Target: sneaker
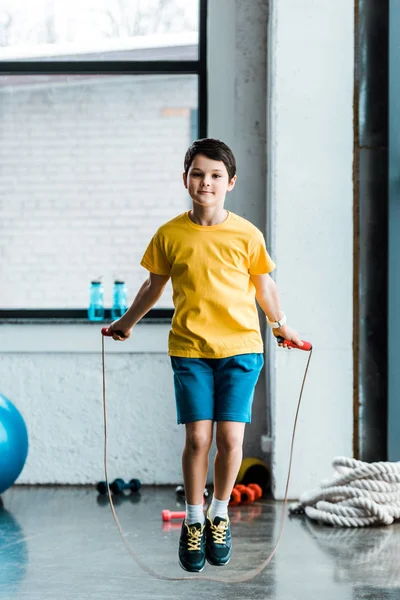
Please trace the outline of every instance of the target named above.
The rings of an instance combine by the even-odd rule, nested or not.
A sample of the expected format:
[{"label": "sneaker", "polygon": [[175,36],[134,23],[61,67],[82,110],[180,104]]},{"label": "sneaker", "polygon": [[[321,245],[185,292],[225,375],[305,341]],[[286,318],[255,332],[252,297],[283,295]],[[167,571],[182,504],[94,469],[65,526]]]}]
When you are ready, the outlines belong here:
[{"label": "sneaker", "polygon": [[192,572],[200,572],[203,570],[205,563],[205,525],[198,523],[187,525],[186,520],[183,520],[179,544],[179,561],[180,565],[184,570]]},{"label": "sneaker", "polygon": [[206,522],[206,558],[209,563],[215,566],[224,566],[229,562],[232,552],[232,544],[230,522],[228,516],[226,519],[216,516],[212,522],[207,513]]}]

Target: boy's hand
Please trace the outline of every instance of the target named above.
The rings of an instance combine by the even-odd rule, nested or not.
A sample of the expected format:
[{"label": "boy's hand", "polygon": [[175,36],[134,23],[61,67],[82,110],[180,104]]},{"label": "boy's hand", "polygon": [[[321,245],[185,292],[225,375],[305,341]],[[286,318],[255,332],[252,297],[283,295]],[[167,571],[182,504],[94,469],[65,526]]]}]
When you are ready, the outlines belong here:
[{"label": "boy's hand", "polygon": [[[301,347],[303,344],[302,340],[299,337],[298,333],[294,330],[290,328],[286,325],[285,325],[280,328],[271,329],[275,337],[283,337],[285,340],[294,342],[297,345]],[[279,346],[290,350],[291,348],[284,343],[278,343]]]},{"label": "boy's hand", "polygon": [[132,332],[132,328],[127,328],[123,321],[120,319],[111,323],[108,327],[108,331],[114,332],[112,336],[114,340],[119,341],[124,341],[130,337]]}]

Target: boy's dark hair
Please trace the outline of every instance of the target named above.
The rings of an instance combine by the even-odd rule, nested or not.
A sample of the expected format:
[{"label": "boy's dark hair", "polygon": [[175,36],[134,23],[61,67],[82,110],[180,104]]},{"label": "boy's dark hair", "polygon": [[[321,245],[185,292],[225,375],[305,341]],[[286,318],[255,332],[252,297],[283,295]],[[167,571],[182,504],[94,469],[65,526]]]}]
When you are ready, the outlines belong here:
[{"label": "boy's dark hair", "polygon": [[236,163],[235,158],[230,148],[223,142],[219,140],[211,138],[204,138],[194,141],[187,151],[184,160],[184,170],[187,177],[187,175],[190,167],[196,155],[201,154],[213,160],[221,161],[224,163],[228,173],[229,181],[236,175]]}]

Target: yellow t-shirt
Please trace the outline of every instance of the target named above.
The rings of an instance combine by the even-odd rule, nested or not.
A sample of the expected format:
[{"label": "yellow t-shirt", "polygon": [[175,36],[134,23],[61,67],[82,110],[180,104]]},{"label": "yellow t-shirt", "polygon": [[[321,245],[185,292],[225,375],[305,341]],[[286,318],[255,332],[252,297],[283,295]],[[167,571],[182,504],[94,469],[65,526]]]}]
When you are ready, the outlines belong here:
[{"label": "yellow t-shirt", "polygon": [[220,358],[241,354],[264,352],[255,297],[255,288],[250,279],[250,274],[263,274],[271,272],[275,266],[266,249],[262,232],[247,220],[231,212],[225,221],[217,225],[203,226],[194,223],[185,212],[160,227],[148,245],[140,264],[152,273],[171,276],[175,309],[168,341],[168,352],[169,356]]}]

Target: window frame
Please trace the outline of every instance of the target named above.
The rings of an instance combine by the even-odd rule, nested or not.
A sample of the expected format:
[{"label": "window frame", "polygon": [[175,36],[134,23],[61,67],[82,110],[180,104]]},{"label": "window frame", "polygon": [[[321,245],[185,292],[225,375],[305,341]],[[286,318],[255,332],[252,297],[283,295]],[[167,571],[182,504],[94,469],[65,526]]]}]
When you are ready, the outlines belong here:
[{"label": "window frame", "polygon": [[[207,137],[207,115],[208,111],[207,100],[207,6],[208,0],[199,0],[199,47],[197,60],[177,61],[166,60],[138,61],[123,60],[81,61],[38,60],[20,61],[0,61],[0,75],[88,75],[171,75],[175,74],[188,75],[198,75],[198,133],[200,138]],[[21,322],[59,322],[63,323],[72,322],[93,323],[88,320],[86,307],[81,309],[0,309],[0,323]],[[141,321],[154,322],[170,322],[175,309],[157,308],[149,311]],[[104,322],[109,322],[111,318],[111,309],[105,308]]]}]

